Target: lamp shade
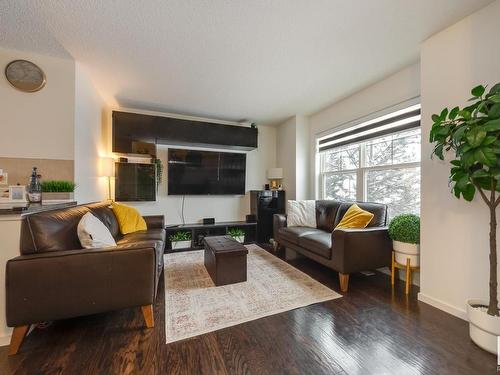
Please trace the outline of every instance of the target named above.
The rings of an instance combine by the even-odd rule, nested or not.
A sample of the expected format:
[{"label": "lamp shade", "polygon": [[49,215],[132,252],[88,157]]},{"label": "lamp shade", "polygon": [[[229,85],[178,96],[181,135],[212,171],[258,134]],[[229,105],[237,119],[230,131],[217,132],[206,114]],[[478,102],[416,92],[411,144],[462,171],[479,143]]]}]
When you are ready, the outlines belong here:
[{"label": "lamp shade", "polygon": [[283,169],[281,168],[271,168],[267,170],[267,178],[270,179],[282,179],[283,177]]},{"label": "lamp shade", "polygon": [[106,177],[113,177],[114,175],[114,165],[115,161],[114,158],[110,157],[103,157],[102,159],[101,157],[100,175]]}]

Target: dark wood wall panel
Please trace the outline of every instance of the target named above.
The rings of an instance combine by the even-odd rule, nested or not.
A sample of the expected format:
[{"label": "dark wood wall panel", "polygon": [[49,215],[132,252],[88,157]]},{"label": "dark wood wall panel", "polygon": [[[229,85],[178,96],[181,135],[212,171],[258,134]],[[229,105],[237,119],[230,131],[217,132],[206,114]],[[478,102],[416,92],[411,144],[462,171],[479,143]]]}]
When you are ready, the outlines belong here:
[{"label": "dark wood wall panel", "polygon": [[167,145],[178,145],[232,149],[237,150],[251,150],[257,148],[258,142],[258,129],[249,127],[228,125],[158,116],[117,111],[113,111],[113,152],[120,153],[134,153],[132,146],[134,142],[144,142]]}]

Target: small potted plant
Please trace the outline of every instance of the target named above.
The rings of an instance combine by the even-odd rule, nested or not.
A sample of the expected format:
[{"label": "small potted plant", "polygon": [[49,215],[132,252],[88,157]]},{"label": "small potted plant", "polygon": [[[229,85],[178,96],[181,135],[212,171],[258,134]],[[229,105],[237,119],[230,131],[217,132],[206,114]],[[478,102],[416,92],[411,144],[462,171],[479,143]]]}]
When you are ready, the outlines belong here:
[{"label": "small potted plant", "polygon": [[73,181],[57,180],[49,180],[41,182],[42,197],[42,201],[72,201],[74,198],[74,193],[76,185]]},{"label": "small potted plant", "polygon": [[399,215],[393,218],[389,226],[389,235],[393,241],[393,247],[395,254],[395,260],[397,263],[406,265],[408,257],[410,260],[410,267],[419,267],[420,241],[420,220],[417,215],[409,214],[402,214],[404,215]]},{"label": "small potted plant", "polygon": [[241,229],[237,228],[230,228],[227,233],[230,236],[240,243],[244,243],[245,236],[245,232]]},{"label": "small potted plant", "polygon": [[191,232],[183,231],[178,231],[168,237],[171,243],[173,251],[175,249],[179,249],[190,248],[191,246]]}]

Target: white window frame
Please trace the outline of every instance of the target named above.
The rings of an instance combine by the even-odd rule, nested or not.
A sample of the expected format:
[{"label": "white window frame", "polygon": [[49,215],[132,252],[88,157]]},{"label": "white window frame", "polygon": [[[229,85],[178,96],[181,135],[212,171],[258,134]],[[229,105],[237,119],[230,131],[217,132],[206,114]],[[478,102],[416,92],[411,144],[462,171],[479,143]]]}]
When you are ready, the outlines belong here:
[{"label": "white window frame", "polygon": [[[416,168],[421,166],[421,162],[409,162],[376,166],[365,166],[365,146],[367,142],[360,142],[358,145],[360,155],[359,162],[360,167],[355,169],[347,169],[343,170],[322,172],[321,167],[319,169],[320,185],[319,193],[320,199],[326,199],[325,192],[326,177],[330,175],[356,173],[356,201],[367,201],[367,190],[366,186],[367,180],[367,175],[369,171],[393,170],[400,169]],[[321,158],[321,154],[318,152],[319,158]]]},{"label": "white window frame", "polygon": [[[321,161],[320,153],[318,149],[318,144],[319,140],[335,133],[341,131],[357,126],[361,124],[392,113],[411,106],[421,103],[420,96],[416,96],[400,102],[394,105],[378,111],[359,117],[347,122],[339,124],[326,130],[316,133],[314,138],[312,137],[311,157],[313,161],[314,172],[313,187],[314,195],[315,199],[324,199],[324,181],[322,180]],[[357,194],[356,200],[364,200],[364,192],[366,191],[366,187],[363,178],[360,180],[358,175],[357,184],[361,182],[362,186],[363,196],[359,199],[360,194]],[[395,165],[390,165],[389,170]],[[418,166],[420,166],[420,162],[417,162]],[[376,168],[381,168],[381,166],[377,166]],[[373,167],[364,167],[368,169]],[[363,160],[364,162],[364,155],[362,155]],[[360,164],[361,167],[364,164]]]},{"label": "white window frame", "polygon": [[[420,103],[420,98],[416,97],[398,104],[394,106],[357,120],[345,124],[336,128],[320,134],[316,135],[316,153],[315,157],[316,163],[316,176],[315,183],[316,199],[326,199],[326,179],[329,175],[356,173],[356,201],[367,201],[367,176],[370,171],[395,170],[402,169],[417,168],[421,167],[421,161],[415,162],[406,162],[393,164],[374,166],[366,166],[366,144],[373,140],[367,140],[357,143],[359,155],[359,167],[354,169],[347,169],[335,171],[331,171],[323,172],[322,167],[322,154],[329,151],[319,152],[319,140],[337,132],[342,131],[397,111]],[[420,133],[420,138],[422,141],[422,133]],[[397,130],[393,134],[399,133]]]}]

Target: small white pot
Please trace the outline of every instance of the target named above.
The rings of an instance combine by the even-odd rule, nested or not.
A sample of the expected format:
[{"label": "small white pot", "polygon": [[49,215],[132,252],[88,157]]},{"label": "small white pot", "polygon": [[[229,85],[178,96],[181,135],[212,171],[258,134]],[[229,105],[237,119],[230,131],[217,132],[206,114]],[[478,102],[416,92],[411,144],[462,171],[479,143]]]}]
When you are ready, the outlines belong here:
[{"label": "small white pot", "polygon": [[233,238],[240,243],[244,243],[244,237],[245,239],[244,235],[242,236],[234,236]]},{"label": "small white pot", "polygon": [[190,248],[191,246],[191,241],[189,240],[185,241],[179,241],[171,242],[172,246],[172,249],[183,249]]},{"label": "small white pot", "polygon": [[487,314],[487,308],[473,307],[473,305],[480,305],[487,306],[488,302],[476,299],[471,299],[467,301],[467,313],[469,321],[469,330],[470,336],[473,342],[483,349],[493,354],[497,354],[497,336],[500,336],[500,317],[497,317]]},{"label": "small white pot", "polygon": [[393,248],[395,252],[395,261],[400,264],[406,265],[408,257],[410,260],[410,267],[418,267],[420,263],[419,260],[420,248],[420,244],[411,244],[393,240]]}]

